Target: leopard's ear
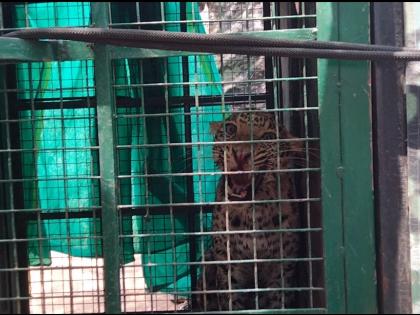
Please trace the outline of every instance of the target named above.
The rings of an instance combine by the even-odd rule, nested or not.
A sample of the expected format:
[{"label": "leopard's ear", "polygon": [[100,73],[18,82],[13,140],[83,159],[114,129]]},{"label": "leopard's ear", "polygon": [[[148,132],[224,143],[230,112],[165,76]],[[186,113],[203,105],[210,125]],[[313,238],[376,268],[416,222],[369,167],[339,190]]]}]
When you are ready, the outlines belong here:
[{"label": "leopard's ear", "polygon": [[289,132],[287,128],[282,125],[280,125],[278,126],[279,130],[279,137],[282,139],[287,139],[294,138],[292,134]]},{"label": "leopard's ear", "polygon": [[295,137],[290,138],[297,141],[291,141],[290,144],[292,151],[297,155],[299,155],[303,153],[304,146],[304,142],[300,139]]},{"label": "leopard's ear", "polygon": [[289,143],[293,153],[301,153],[304,146],[303,140],[302,142],[298,137],[296,137],[290,133],[286,127],[282,126],[280,126],[279,135],[281,139],[292,139],[295,141],[290,141]]},{"label": "leopard's ear", "polygon": [[210,129],[212,134],[215,135],[216,135],[217,132],[220,128],[222,124],[221,122],[214,122],[210,123]]}]

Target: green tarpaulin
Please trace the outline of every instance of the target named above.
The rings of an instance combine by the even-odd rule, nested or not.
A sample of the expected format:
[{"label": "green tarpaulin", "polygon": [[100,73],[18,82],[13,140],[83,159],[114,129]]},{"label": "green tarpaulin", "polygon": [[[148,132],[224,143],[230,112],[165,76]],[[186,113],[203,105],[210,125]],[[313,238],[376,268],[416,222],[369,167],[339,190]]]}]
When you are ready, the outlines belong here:
[{"label": "green tarpaulin", "polygon": [[[26,208],[41,208],[43,212],[78,211],[100,206],[100,180],[91,176],[100,176],[98,151],[89,147],[98,145],[96,111],[94,107],[89,105],[88,99],[95,96],[94,83],[94,61],[76,61],[21,64],[17,66],[18,107],[22,121],[20,125],[22,149],[31,149],[22,153],[24,179],[38,179],[24,182],[24,204]],[[131,175],[119,180],[120,194],[120,204],[139,206],[147,204],[162,204],[188,201],[186,176],[166,176],[146,178],[140,175],[185,172],[187,168],[186,148],[182,146],[164,146],[149,148],[137,146],[143,144],[182,143],[186,141],[184,107],[168,107],[166,101],[174,97],[185,96],[186,88],[180,84],[186,80],[182,64],[182,57],[170,57],[166,59],[130,60],[114,60],[117,107],[116,114],[125,116],[116,119],[117,145],[134,145],[117,151],[119,175]],[[152,210],[149,216],[123,216],[121,222],[122,235],[135,236],[122,238],[121,263],[132,262],[134,253],[141,253],[143,263],[157,263],[152,267],[144,267],[144,273],[149,289],[167,291],[175,290],[181,291],[190,289],[189,269],[187,265],[170,265],[190,261],[189,238],[182,236],[165,236],[139,237],[138,234],[182,232],[189,231],[187,214],[154,215]],[[33,221],[28,226],[28,236],[33,239],[29,245],[30,265],[50,264],[50,250],[83,257],[97,257],[102,255],[101,223],[99,218],[68,219]],[[90,3],[60,2],[51,3],[14,4],[14,27],[53,27],[90,26]],[[222,91],[221,80],[213,56],[188,56],[188,82],[208,82],[213,84],[188,85],[189,96],[221,95]],[[192,106],[191,111],[191,138],[193,143],[211,141],[209,121],[220,121],[223,116],[211,112],[222,110],[221,106]],[[140,3],[139,12],[142,21],[179,21],[181,17],[180,2],[157,3]],[[206,202],[214,200],[217,177],[211,176],[193,176],[193,201]],[[192,167],[194,171],[215,171],[215,165],[211,158],[211,146],[192,146]],[[113,3],[111,9],[113,22],[137,22],[135,3]],[[197,3],[186,2],[186,19],[191,20],[201,20]],[[187,32],[205,33],[202,23],[187,23]],[[138,83],[174,83],[166,88],[162,86],[139,88]],[[163,25],[166,31],[181,31],[181,25],[177,22]],[[154,114],[167,112],[178,115],[145,117],[140,115],[129,116],[125,114]],[[86,102],[85,106],[70,109],[66,104],[75,100]],[[26,109],[23,104],[32,98],[37,100],[35,110]],[[48,109],[48,103],[62,103],[62,109]],[[204,219],[204,229],[208,229],[211,223],[208,214]],[[193,219],[199,231],[200,216],[196,213]],[[46,237],[46,241],[39,241],[39,237]]]}]

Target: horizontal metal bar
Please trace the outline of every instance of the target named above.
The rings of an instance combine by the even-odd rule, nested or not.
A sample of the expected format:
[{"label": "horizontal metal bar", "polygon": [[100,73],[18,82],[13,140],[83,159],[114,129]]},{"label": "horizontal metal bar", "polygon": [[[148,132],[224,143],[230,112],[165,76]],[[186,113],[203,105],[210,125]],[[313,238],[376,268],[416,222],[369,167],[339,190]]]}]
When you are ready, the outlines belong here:
[{"label": "horizontal metal bar", "polygon": [[75,60],[92,59],[93,55],[89,44],[84,44],[68,41],[32,41],[14,38],[10,38],[0,37],[0,61],[8,61],[8,63],[15,62],[38,61],[70,60]]},{"label": "horizontal metal bar", "polygon": [[[163,104],[167,102],[170,107],[201,107],[218,105],[223,104],[245,104],[262,102],[266,102],[267,94],[244,94],[238,95],[233,95],[193,96],[169,97],[167,100],[163,97],[147,97],[148,104]],[[93,96],[82,99],[66,99],[64,102],[53,99],[35,100],[20,100],[19,105],[19,111],[30,110],[59,109],[72,109],[77,108],[96,109],[96,100]],[[116,106],[120,108],[137,107],[143,107],[142,100],[139,98],[116,96]],[[117,115],[123,117],[141,117],[169,115],[196,115],[199,113],[150,113],[141,115],[132,114],[132,115],[127,114]],[[288,108],[266,109],[263,111],[295,111],[318,110],[318,107],[292,107]],[[93,112],[92,115],[86,116],[66,117],[65,119],[81,119],[96,118],[96,112]],[[39,120],[40,118],[29,119],[21,119],[0,120],[6,122],[10,121],[15,122],[35,120]],[[41,120],[64,119],[58,117],[46,117]],[[235,110],[235,112],[248,112],[256,110]],[[219,111],[214,111],[211,113],[223,113]],[[15,92],[13,91],[5,90],[4,92]],[[27,92],[27,90],[19,90],[22,92]],[[232,113],[225,110],[224,113]],[[126,87],[131,89],[131,86]]]},{"label": "horizontal metal bar", "polygon": [[0,179],[0,183],[13,183],[32,182],[39,182],[60,181],[81,180],[97,180],[101,179],[101,176],[84,176],[72,177],[68,176],[70,177],[58,177],[38,178],[31,178],[11,179]]},{"label": "horizontal metal bar", "polygon": [[[198,106],[201,107],[219,105],[222,103],[246,104],[255,103],[265,103],[268,95],[264,93],[256,93],[254,94],[242,93],[238,95],[210,95],[188,96],[173,96],[151,97],[147,97],[147,104],[167,104],[171,107],[194,107]],[[143,106],[143,99],[139,98],[132,98],[116,96],[117,107],[126,107],[131,106],[139,107]],[[151,115],[160,113],[150,113]],[[130,89],[131,85],[126,87]]]},{"label": "horizontal metal bar", "polygon": [[199,266],[208,265],[223,265],[240,264],[263,263],[298,262],[306,262],[323,261],[323,257],[316,257],[310,258],[304,257],[306,258],[281,258],[275,259],[277,258],[265,259],[250,259],[234,260],[212,261],[183,262],[161,263],[153,263],[141,264],[138,266],[146,267],[169,266],[183,266],[188,265],[186,266],[195,265]]},{"label": "horizontal metal bar", "polygon": [[[195,207],[204,206],[208,207],[216,205],[223,205],[227,204],[231,205],[240,204],[259,204],[282,203],[289,203],[293,202],[297,203],[306,202],[317,202],[322,200],[319,198],[298,198],[294,199],[285,199],[265,200],[243,201],[229,201],[223,202],[219,201],[211,202],[197,202],[191,203],[183,202],[177,203],[155,204],[145,204],[141,207],[151,210],[154,208],[169,207],[186,207],[191,206]],[[118,205],[118,209],[128,208],[132,209],[138,207],[135,205]]]},{"label": "horizontal metal bar", "polygon": [[[173,295],[180,295],[182,296],[188,294],[201,294],[206,293],[210,294],[225,293],[239,293],[266,292],[270,292],[277,291],[281,292],[294,291],[294,292],[301,291],[324,291],[326,288],[318,287],[282,287],[284,288],[278,287],[280,288],[268,288],[238,289],[230,289],[232,290],[227,289],[199,291],[174,291],[167,292]],[[141,295],[143,294],[127,293],[129,294],[122,294],[126,296],[131,295]],[[150,295],[146,291],[143,295]],[[222,313],[226,315],[226,312]]]},{"label": "horizontal metal bar", "polygon": [[[175,291],[175,290],[168,292],[172,295],[179,295],[181,296],[193,294],[201,294],[206,293],[210,294],[243,292],[244,293],[259,292],[286,291],[324,291],[325,289],[321,287],[289,287],[285,288],[266,288],[244,289],[218,290],[194,291]],[[241,311],[230,311],[229,314],[248,314],[246,313],[255,314],[264,314],[284,312],[285,313],[295,313],[299,314],[311,312],[320,312],[325,310],[321,308],[314,308],[310,309],[269,309],[263,310]],[[72,291],[73,297],[104,297],[104,290],[93,290],[90,292],[95,292],[98,294],[89,293],[82,291]],[[45,299],[46,295],[42,296],[14,297],[8,297],[0,298],[0,301],[23,300],[32,300]],[[146,291],[143,294],[139,293],[125,293],[123,289],[122,296],[126,297],[131,296],[150,296],[150,293]],[[69,298],[66,294],[62,295],[54,294],[52,298]],[[226,314],[226,311],[222,312],[206,312],[206,314]],[[194,313],[188,312],[188,314],[204,314],[202,313]],[[99,279],[96,281],[100,282],[103,280]]]},{"label": "horizontal metal bar", "polygon": [[111,59],[141,59],[158,58],[162,58],[183,56],[204,55],[208,55],[209,53],[192,52],[180,51],[172,51],[168,50],[168,51],[156,49],[138,48],[118,46],[110,46],[109,50]]},{"label": "horizontal metal bar", "polygon": [[[94,58],[92,49],[94,44],[63,40],[34,41],[21,39],[0,37],[0,64],[6,64],[24,62],[45,62],[58,61],[81,60],[91,60]],[[193,52],[167,51],[155,49],[136,48],[113,46],[110,48],[111,54],[111,58],[117,59],[128,58],[159,58],[177,56],[199,55],[201,53]]]},{"label": "horizontal metal bar", "polygon": [[227,103],[244,104],[248,104],[251,102],[266,102],[267,94],[265,93],[252,93],[254,94],[244,93],[232,95],[228,95],[224,94],[220,95],[208,95],[186,96],[163,96],[159,98],[155,97],[147,97],[147,100],[152,104],[157,101],[161,104],[168,103],[169,107],[178,106],[195,106],[198,104],[200,105],[198,106],[219,105],[223,102]]},{"label": "horizontal metal bar", "polygon": [[[59,109],[72,109],[77,108],[96,109],[96,98],[92,97],[88,97],[84,99],[66,99],[64,102],[53,99],[35,100],[19,100],[19,111],[30,110]],[[240,96],[198,96],[198,103],[202,106],[208,106],[219,105],[222,101],[238,104],[247,104],[251,102],[265,102],[266,94],[254,95],[245,94]],[[180,97],[171,97],[167,100],[163,97],[148,97],[147,100],[149,104],[164,104],[166,101],[170,107],[196,106],[197,100],[195,97],[189,97],[184,96]],[[120,108],[135,107],[143,107],[142,100],[138,98],[125,97],[121,96],[116,96],[116,106]],[[67,117],[64,119],[73,119],[96,118],[96,112],[93,112],[92,115],[86,116]],[[29,120],[30,119],[16,119],[14,120],[1,120],[4,121],[15,121],[17,122]],[[62,119],[64,118],[50,117],[42,118],[44,120]],[[27,90],[21,90],[21,92],[27,92]],[[40,118],[34,118],[33,120],[39,120]],[[48,89],[42,90],[47,91]]]},{"label": "horizontal metal bar", "polygon": [[101,208],[100,206],[91,206],[91,207],[69,208],[50,208],[46,209],[40,208],[33,208],[15,209],[17,208],[9,209],[0,209],[0,216],[9,214],[13,213],[17,213],[25,215],[25,213],[34,214],[34,215],[38,215],[38,213],[43,214],[43,211],[58,212],[64,213],[63,209],[69,213],[78,212],[82,213],[83,212],[87,213],[89,212],[91,213],[96,212],[100,212]]},{"label": "horizontal metal bar", "polygon": [[[84,43],[72,41],[57,40],[55,41],[34,41],[11,38],[0,37],[0,63],[32,62],[39,61],[51,61],[82,60],[93,59],[93,45],[90,43]],[[154,49],[150,49],[123,47],[109,45],[110,59],[137,58],[161,58],[175,56],[184,56],[205,54],[209,53],[169,51]],[[285,39],[304,39],[313,40],[316,36],[316,28],[302,29],[278,30],[271,31],[251,32],[235,33],[235,35],[250,35],[258,37]]]},{"label": "horizontal metal bar", "polygon": [[[323,308],[307,308],[295,309],[291,309],[285,308],[287,309],[269,309],[247,310],[235,310],[229,311],[229,314],[323,314],[327,313],[327,309]],[[226,314],[227,311],[205,311],[205,314]],[[188,312],[188,314],[204,314],[201,312]]]},{"label": "horizontal metal bar", "polygon": [[[70,120],[89,119],[96,119],[96,116],[69,116],[67,117],[52,117],[32,118],[12,119],[2,119],[0,120],[0,124],[3,123],[19,123],[32,122],[51,121],[55,120],[66,121]],[[82,127],[75,127],[71,129],[83,129],[86,127],[84,126]],[[38,108],[34,110],[44,110],[44,108],[40,109],[41,108]]]},{"label": "horizontal metal bar", "polygon": [[[70,91],[78,91],[83,90],[81,91],[86,92],[87,90],[91,90],[94,91],[96,87],[93,84],[92,86],[78,87],[65,87],[53,88],[43,87],[42,90],[45,91],[51,92]],[[18,92],[22,93],[27,92],[33,92],[37,90],[33,88],[26,88],[8,87],[6,88],[2,88],[1,87],[0,92],[4,93],[5,92]],[[61,99],[59,98],[46,98],[41,100],[49,100],[47,101],[56,100],[61,101]],[[93,96],[86,96],[84,97],[75,97],[72,99],[85,99]],[[22,102],[29,101],[29,99],[20,99],[19,102]],[[36,101],[37,99],[32,98],[31,101]],[[62,100],[67,103],[67,97],[66,100]],[[31,69],[35,70],[33,67]]]},{"label": "horizontal metal bar", "polygon": [[299,233],[316,232],[320,232],[324,229],[320,228],[275,228],[277,229],[245,230],[230,230],[199,232],[179,232],[157,233],[150,233],[128,234],[120,235],[120,238],[133,238],[137,237],[142,238],[167,237],[182,236],[202,236],[225,235],[253,234],[279,233]]},{"label": "horizontal metal bar", "polygon": [[[49,99],[45,99],[42,101],[31,102],[27,101],[20,101],[17,107],[17,111],[35,111],[53,109],[79,109],[79,108],[96,110],[96,101],[80,100],[81,101],[75,100],[70,100],[66,99],[66,101],[52,101]],[[50,119],[59,119],[63,120],[80,119],[96,119],[96,112],[93,112],[89,115],[62,118],[54,117],[46,117],[45,120]]]},{"label": "horizontal metal bar", "polygon": [[267,139],[261,139],[239,140],[234,140],[203,142],[198,141],[194,142],[178,142],[150,144],[128,145],[117,145],[116,148],[121,149],[141,147],[158,147],[162,146],[166,147],[175,146],[213,145],[238,144],[248,144],[271,143],[291,143],[305,141],[318,141],[321,139],[317,137],[303,137],[301,138],[291,138],[271,139],[265,140]]},{"label": "horizontal metal bar", "polygon": [[172,206],[159,205],[156,207],[151,208],[140,206],[128,206],[122,205],[118,206],[121,216],[143,216],[147,215],[148,216],[161,215],[165,214],[166,215],[171,215],[173,210],[172,208],[176,208],[174,215],[187,215],[192,212],[196,212],[203,211],[203,213],[208,213],[214,211],[213,206],[200,206],[193,203],[185,206],[180,207]]},{"label": "horizontal metal bar", "polygon": [[[3,301],[13,301],[34,300],[44,300],[44,302],[48,295],[44,293],[43,295],[39,296],[35,296],[21,297],[23,296],[15,297],[10,297],[0,298],[0,302]],[[92,290],[92,292],[98,292],[98,294],[89,294],[82,291],[81,292],[80,290],[78,295],[76,295],[77,291],[72,290],[73,297],[81,297],[85,298],[92,297],[104,297],[104,292],[103,290],[99,291],[95,290]],[[68,294],[61,295],[55,294],[50,298],[69,298]],[[102,283],[102,279],[98,279],[97,281]],[[56,304],[51,304],[54,305]]]},{"label": "horizontal metal bar", "polygon": [[242,140],[234,141],[202,142],[198,141],[194,142],[165,143],[147,144],[118,145],[115,147],[118,149],[146,148],[161,147],[166,147],[164,148],[171,147],[190,146],[211,145],[240,144],[244,144],[267,143],[283,143],[307,141],[318,141],[321,139],[317,137],[310,137],[306,138],[294,138],[270,140]]},{"label": "horizontal metal bar", "polygon": [[230,84],[237,84],[242,85],[253,83],[259,83],[282,82],[295,81],[312,80],[316,80],[319,78],[316,76],[309,76],[305,77],[301,76],[299,77],[284,77],[265,79],[242,79],[239,81],[233,81],[235,80],[228,81],[212,82],[208,81],[174,82],[171,83],[167,82],[145,83],[119,84],[113,84],[112,86],[116,89],[121,89],[147,87],[167,87],[194,86],[198,86],[203,85],[208,86],[212,85],[216,86],[220,86]]},{"label": "horizontal metal bar", "polygon": [[[145,216],[164,215],[172,214],[171,210],[173,207],[172,211],[175,211],[174,215],[187,215],[193,212],[197,212],[210,213],[214,211],[214,205],[210,204],[206,205],[196,205],[195,203],[185,204],[178,207],[177,204],[172,204],[168,206],[162,205],[157,205],[156,207],[130,206],[123,205],[117,206],[122,216]],[[319,202],[319,200],[310,200],[306,202]]]},{"label": "horizontal metal bar", "polygon": [[[199,117],[212,115],[219,114],[223,114],[230,115],[234,113],[256,113],[256,110],[235,110],[233,111],[225,111],[215,110],[210,113],[206,112],[199,111],[193,112],[187,112],[189,113],[184,112],[176,113],[177,112],[169,113],[157,113],[135,114],[115,114],[114,117],[118,119],[119,118],[136,118],[159,117],[165,117],[170,116],[168,117],[185,116],[194,116]],[[267,109],[262,110],[267,113],[284,112],[307,111],[315,111],[319,110],[319,107],[293,107],[289,108]],[[201,103],[199,106],[203,106]]]},{"label": "horizontal metal bar", "polygon": [[0,149],[0,153],[15,153],[13,152],[20,153],[31,153],[31,152],[35,153],[40,153],[55,151],[66,151],[64,152],[73,151],[87,150],[90,151],[99,150],[99,146],[90,146],[84,147],[86,146],[80,147],[66,147],[48,148],[44,148],[18,149],[11,149],[13,148],[7,149]]},{"label": "horizontal metal bar", "polygon": [[[103,265],[89,265],[91,266],[86,265],[82,266],[83,265],[76,265],[72,264],[72,266],[56,266],[52,265],[48,266],[42,266],[44,265],[38,266],[22,267],[4,268],[0,269],[0,272],[7,272],[28,271],[39,271],[43,272],[48,271],[67,270],[72,269],[84,270],[85,269],[87,270],[103,268]],[[96,258],[101,258],[99,255],[95,257],[89,257],[93,259]]]},{"label": "horizontal metal bar", "polygon": [[[19,243],[25,242],[46,241],[54,241],[61,240],[59,241],[65,240],[69,240],[69,238],[66,234],[61,237],[53,237],[55,236],[41,237],[22,238],[16,239],[0,239],[0,244],[9,243]],[[96,236],[97,235],[83,236],[76,236],[72,235],[71,240],[89,240],[100,239],[104,238],[100,235]]]},{"label": "horizontal metal bar", "polygon": [[173,177],[196,176],[216,176],[220,175],[241,174],[256,174],[279,173],[291,173],[312,172],[316,172],[322,170],[319,168],[300,168],[302,169],[294,168],[290,168],[286,169],[262,170],[240,171],[225,171],[203,172],[198,171],[194,172],[168,173],[160,173],[156,174],[154,173],[144,174],[122,175],[117,176],[120,179],[143,178],[160,177]]},{"label": "horizontal metal bar", "polygon": [[[42,219],[65,219],[66,214],[71,219],[74,213],[76,216],[85,218],[100,217],[101,213],[101,206],[93,206],[88,208],[55,208],[43,209],[39,208],[23,209],[0,209],[0,215],[17,214],[15,213],[21,214],[26,217],[32,217],[37,220],[39,214]],[[171,214],[171,208],[180,208],[175,205],[170,206],[159,206],[151,208],[140,206],[131,206],[127,207],[123,206],[119,206],[120,213],[122,217],[133,216],[143,216],[147,214],[150,216],[166,214]],[[181,209],[176,209],[174,215],[188,214],[188,213],[201,211],[204,213],[209,213],[213,211],[213,205],[201,206],[191,203],[192,204],[180,206]],[[307,201],[311,203],[315,201]],[[319,231],[315,227],[315,231]],[[304,229],[301,231],[308,231]],[[253,234],[253,231],[249,232]],[[80,215],[76,214],[80,213]]]},{"label": "horizontal metal bar", "polygon": [[[234,292],[242,293],[261,292],[284,291],[324,291],[326,288],[318,287],[286,287],[282,288],[264,288],[242,289],[233,289],[217,290],[195,291],[173,291],[167,292],[173,295],[197,294],[207,293],[209,294],[226,293],[236,293]],[[121,295],[125,296],[129,296],[150,295],[146,290],[143,294],[139,293],[127,293]],[[100,292],[103,290],[99,291],[97,295],[93,295],[87,294],[85,295],[83,291],[79,291],[80,294],[83,294],[83,297],[96,296],[101,296]],[[15,297],[14,299],[32,299],[37,297]],[[9,300],[12,298],[0,298],[0,301],[5,300]],[[73,293],[77,294],[77,290]],[[68,298],[68,295],[64,296]],[[56,294],[54,297],[57,298]]]},{"label": "horizontal metal bar", "polygon": [[[252,259],[234,260],[226,261],[228,260],[218,261],[201,261],[187,262],[157,263],[149,263],[143,264],[141,263],[136,266],[143,267],[170,266],[174,267],[177,266],[186,266],[195,265],[199,266],[218,265],[242,264],[259,263],[301,262],[310,262],[323,261],[323,257],[304,257],[300,258],[292,258]],[[63,270],[70,269],[69,267],[51,266],[35,267],[26,268],[22,267],[6,268],[1,268],[0,272],[10,272],[30,270],[50,271],[59,270]],[[75,269],[91,269],[97,267],[103,267],[101,266],[74,266]],[[129,266],[125,268],[130,268],[133,266]]]},{"label": "horizontal metal bar", "polygon": [[[34,28],[29,26],[28,26],[26,27],[5,27],[0,29],[0,34],[2,34],[2,35],[12,31],[15,31],[29,29]],[[60,28],[69,29],[76,27],[86,27],[86,24],[76,24],[78,25],[66,26],[60,26]]]},{"label": "horizontal metal bar", "polygon": [[[240,18],[240,17],[233,19],[218,19],[206,20],[202,19],[198,20],[180,20],[168,21],[164,20],[152,21],[125,22],[117,23],[110,23],[109,26],[133,26],[156,25],[178,24],[193,23],[214,23],[223,22],[227,23],[232,22],[238,22],[243,21],[247,22],[260,21],[274,21],[288,19],[297,19],[312,18],[316,18],[316,14],[309,14],[307,15],[304,14],[300,15],[293,15],[275,16],[263,17],[265,16],[257,17],[252,17]],[[314,33],[316,33],[316,29],[314,29]]]},{"label": "horizontal metal bar", "polygon": [[[92,218],[101,218],[102,213],[101,210],[75,211],[68,211],[64,210],[55,212],[49,212],[48,213],[49,209],[43,209],[47,212],[28,213],[22,214],[22,218],[29,220],[58,220],[69,219]],[[2,214],[2,210],[0,210],[0,215]]]}]

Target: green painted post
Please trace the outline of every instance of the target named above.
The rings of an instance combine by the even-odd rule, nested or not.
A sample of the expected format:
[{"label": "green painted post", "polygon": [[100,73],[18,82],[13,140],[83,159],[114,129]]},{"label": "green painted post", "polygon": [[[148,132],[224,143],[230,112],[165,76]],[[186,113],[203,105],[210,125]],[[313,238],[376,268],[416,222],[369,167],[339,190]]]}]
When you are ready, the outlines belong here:
[{"label": "green painted post", "polygon": [[[324,241],[325,273],[326,301],[328,311],[332,313],[345,313],[345,285],[343,280],[345,276],[343,238],[341,231],[343,230],[342,199],[342,180],[336,172],[342,169],[341,143],[340,134],[340,110],[338,105],[339,95],[339,72],[338,61],[323,59],[318,61],[318,77],[319,111],[320,128],[321,164],[322,207],[323,215]],[[330,3],[317,3],[317,20],[319,31],[318,40],[330,40],[337,37],[337,29],[330,24],[334,19],[335,13]]]},{"label": "green painted post", "polygon": [[[328,311],[332,313],[377,313],[375,255],[373,188],[371,140],[371,111],[369,77],[370,70],[368,61],[347,61],[319,60],[318,64],[319,74],[319,100],[320,104],[322,193],[324,214],[327,305]],[[332,40],[348,42],[369,43],[370,34],[369,25],[369,2],[357,3],[321,2],[317,4],[318,40]]]},{"label": "green painted post", "polygon": [[[119,274],[120,260],[119,229],[117,206],[118,202],[116,184],[116,160],[113,110],[115,105],[112,87],[112,66],[107,45],[95,45],[94,49],[95,65],[95,77],[97,104],[98,138],[100,147],[99,152],[99,157],[101,177],[101,194],[104,268],[105,308],[105,313],[121,313],[120,290],[120,278]],[[93,2],[92,5],[92,15],[93,23],[98,27],[107,28],[109,23],[108,10],[108,3]]]},{"label": "green painted post", "polygon": [[[344,190],[343,211],[345,225],[344,229],[346,253],[346,267],[347,275],[348,313],[377,313],[376,274],[374,201],[373,197],[372,148],[370,74],[370,65],[367,61],[363,62],[355,62],[341,61],[342,87],[341,95],[342,113],[341,121],[343,133]],[[349,42],[370,43],[370,32],[369,23],[370,17],[369,2],[348,4],[339,3],[340,25],[340,40]]]}]

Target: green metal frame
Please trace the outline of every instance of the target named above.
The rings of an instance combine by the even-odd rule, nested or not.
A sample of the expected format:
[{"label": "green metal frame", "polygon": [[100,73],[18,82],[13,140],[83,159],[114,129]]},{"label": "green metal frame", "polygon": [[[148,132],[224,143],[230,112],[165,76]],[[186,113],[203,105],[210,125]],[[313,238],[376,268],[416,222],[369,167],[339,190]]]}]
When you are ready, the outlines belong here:
[{"label": "green metal frame", "polygon": [[[371,109],[369,85],[370,70],[369,63],[365,61],[349,61],[319,60],[318,65],[319,88],[322,190],[326,277],[327,307],[329,313],[377,313],[374,226],[373,184],[372,169],[371,126]],[[369,3],[348,3],[331,2],[317,4],[318,39],[350,42],[369,43]]]},{"label": "green metal frame", "polygon": [[[95,61],[102,66],[95,68],[95,78],[97,101],[97,120],[104,123],[98,124],[99,159],[101,174],[101,195],[104,267],[104,277],[105,309],[106,313],[121,313],[120,292],[120,259],[119,250],[114,250],[120,248],[119,239],[119,217],[117,208],[118,204],[118,190],[116,184],[117,180],[116,175],[116,153],[115,151],[116,141],[113,114],[115,103],[112,85],[112,66],[107,45],[95,45],[94,50]],[[92,22],[100,27],[107,28],[109,19],[107,5],[94,2],[92,5]]]},{"label": "green metal frame", "polygon": [[[40,42],[35,42],[14,38],[0,38],[0,63],[28,62],[33,61],[58,61],[71,60],[94,59],[95,55],[93,45],[89,43],[66,41]],[[161,58],[175,56],[183,56],[207,54],[203,53],[180,51],[169,51],[164,50],[136,48],[107,45],[110,59],[135,58]],[[312,40],[316,39],[316,29],[311,28],[305,29],[277,30],[271,31],[243,32],[238,34],[254,36],[260,38],[294,39],[305,40]],[[92,8],[102,6],[92,2]]]},{"label": "green metal frame", "polygon": [[[369,62],[359,61],[318,60],[319,115],[321,130],[321,162],[325,268],[326,308],[298,311],[302,313],[373,313],[377,312],[372,171],[370,94],[369,87]],[[103,231],[105,274],[105,313],[117,313],[121,311],[119,280],[119,253],[114,249],[119,247],[119,237],[117,203],[115,135],[113,126],[114,102],[111,84],[111,60],[117,58],[144,58],[186,55],[190,53],[117,47],[106,45],[94,45],[66,41],[35,43],[18,39],[0,38],[0,63],[11,63],[16,61],[94,59],[102,66],[95,69],[98,105],[98,134],[100,147],[101,195],[103,214]],[[253,35],[275,38],[314,39],[369,43],[369,2],[357,3],[320,2],[317,6],[318,29],[287,30],[253,33]],[[108,3],[92,3],[93,21],[97,27],[109,27]]]}]

